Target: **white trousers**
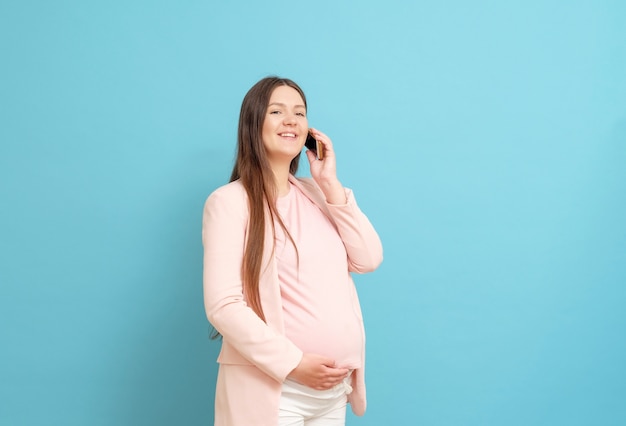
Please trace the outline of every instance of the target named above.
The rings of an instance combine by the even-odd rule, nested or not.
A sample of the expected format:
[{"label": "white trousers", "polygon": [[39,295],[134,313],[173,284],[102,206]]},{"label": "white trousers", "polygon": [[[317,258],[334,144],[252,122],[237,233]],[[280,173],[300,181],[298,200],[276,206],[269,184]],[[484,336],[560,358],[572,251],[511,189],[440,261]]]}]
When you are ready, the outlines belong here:
[{"label": "white trousers", "polygon": [[321,391],[310,388],[288,379],[283,383],[279,408],[279,419],[278,426],[345,426],[347,395],[353,390],[348,383],[349,377],[341,383],[330,389]]}]

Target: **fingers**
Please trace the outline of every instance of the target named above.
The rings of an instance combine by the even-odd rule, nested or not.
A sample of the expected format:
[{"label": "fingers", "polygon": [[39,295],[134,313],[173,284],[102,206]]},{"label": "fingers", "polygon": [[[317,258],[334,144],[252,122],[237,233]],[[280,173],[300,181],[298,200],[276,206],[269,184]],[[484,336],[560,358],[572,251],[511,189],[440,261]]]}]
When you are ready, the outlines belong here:
[{"label": "fingers", "polygon": [[307,354],[305,353],[299,365],[294,369],[290,375],[292,379],[302,384],[318,390],[323,390],[331,388],[339,383],[348,376],[349,370],[345,368],[337,368],[334,360],[317,354]]},{"label": "fingers", "polygon": [[320,359],[322,368],[322,373],[319,379],[317,389],[328,389],[334,387],[347,377],[349,370],[345,368],[341,368],[336,366],[336,362],[332,359],[326,358],[324,359]]},{"label": "fingers", "polygon": [[325,379],[320,381],[320,386],[316,388],[320,390],[329,389],[339,384],[348,376],[349,370],[342,368],[330,368]]},{"label": "fingers", "polygon": [[309,161],[309,163],[311,163],[317,160],[316,154],[313,153],[313,151],[307,149],[305,152],[306,155]]},{"label": "fingers", "polygon": [[317,140],[321,142],[324,146],[324,153],[325,157],[330,152],[331,156],[334,151],[333,149],[333,145],[331,139],[325,134],[313,128],[310,128],[309,131],[312,136]]},{"label": "fingers", "polygon": [[333,376],[337,375],[337,376],[342,374],[348,369],[337,367],[334,359],[322,356],[323,355],[312,355],[317,358],[315,360],[320,366],[325,367],[326,374]]},{"label": "fingers", "polygon": [[328,377],[311,381],[308,386],[314,389],[321,390],[325,390],[330,389],[340,384],[347,376],[345,373],[340,376],[336,377]]},{"label": "fingers", "polygon": [[320,162],[315,155],[311,151],[306,151],[307,158],[309,161],[311,175],[321,187],[326,182],[333,182],[337,180],[336,160],[332,142],[328,136],[314,128],[309,129],[311,135],[317,140],[323,144],[323,158]]},{"label": "fingers", "polygon": [[322,138],[325,142],[327,140],[329,141],[330,140],[327,135],[320,131],[314,128],[310,128],[309,131],[310,134],[316,139],[322,140]]}]

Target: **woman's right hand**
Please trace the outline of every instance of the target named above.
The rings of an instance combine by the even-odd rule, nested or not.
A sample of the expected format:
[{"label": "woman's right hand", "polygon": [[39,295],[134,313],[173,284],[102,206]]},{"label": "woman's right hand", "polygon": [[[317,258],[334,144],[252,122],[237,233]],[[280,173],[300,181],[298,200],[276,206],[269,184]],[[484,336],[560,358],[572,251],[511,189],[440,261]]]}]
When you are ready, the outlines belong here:
[{"label": "woman's right hand", "polygon": [[308,387],[318,390],[326,390],[331,388],[340,383],[347,377],[350,370],[346,368],[339,368],[335,366],[335,360],[316,354],[305,353],[297,367],[288,375],[288,378]]}]

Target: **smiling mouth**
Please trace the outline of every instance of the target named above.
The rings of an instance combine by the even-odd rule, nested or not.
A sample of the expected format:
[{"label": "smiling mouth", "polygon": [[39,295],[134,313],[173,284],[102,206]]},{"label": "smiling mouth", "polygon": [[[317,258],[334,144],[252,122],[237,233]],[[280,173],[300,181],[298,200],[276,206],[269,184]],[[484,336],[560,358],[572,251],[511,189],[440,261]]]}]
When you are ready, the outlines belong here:
[{"label": "smiling mouth", "polygon": [[285,133],[281,133],[278,135],[282,137],[286,137],[295,138],[296,136],[296,134],[294,133],[287,132]]}]

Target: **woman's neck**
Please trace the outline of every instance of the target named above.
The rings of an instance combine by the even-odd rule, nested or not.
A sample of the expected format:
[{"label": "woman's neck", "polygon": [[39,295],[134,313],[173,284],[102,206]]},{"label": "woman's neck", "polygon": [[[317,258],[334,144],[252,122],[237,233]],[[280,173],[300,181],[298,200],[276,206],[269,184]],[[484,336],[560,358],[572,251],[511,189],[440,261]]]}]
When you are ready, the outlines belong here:
[{"label": "woman's neck", "polygon": [[271,167],[274,174],[275,183],[278,197],[286,195],[289,191],[289,166],[285,167]]}]

